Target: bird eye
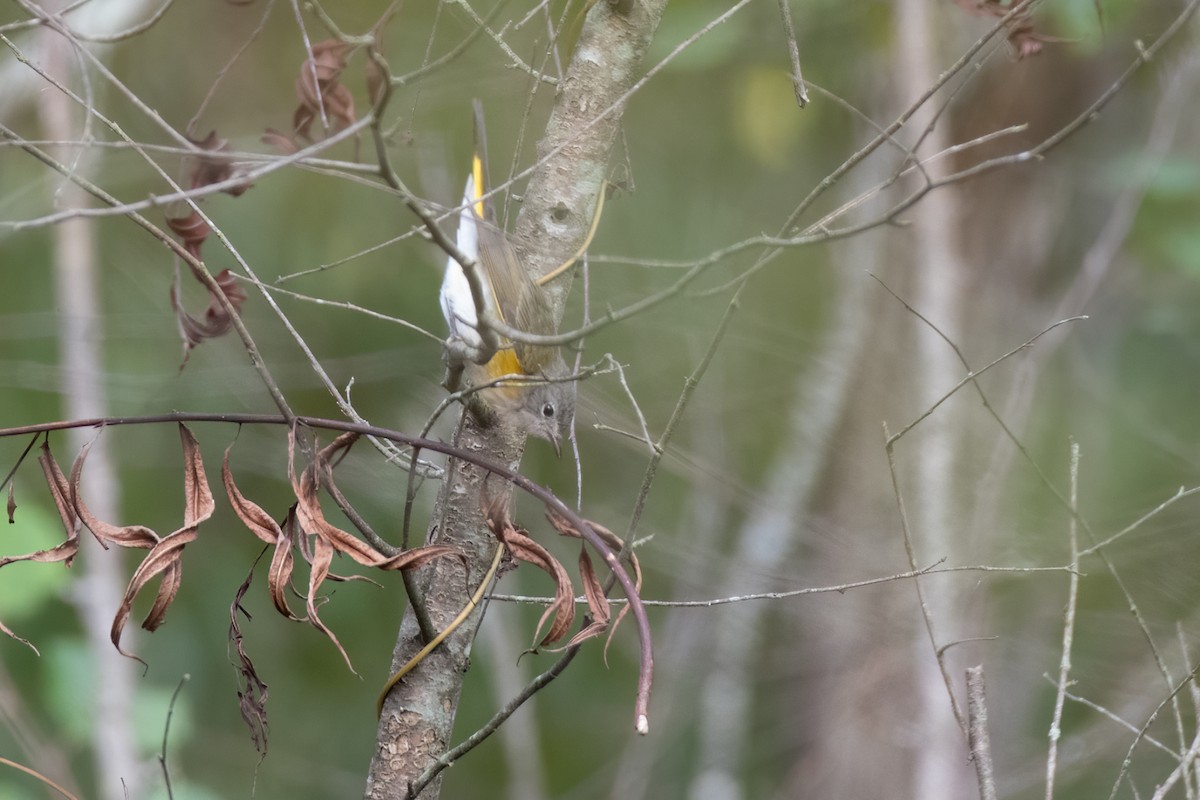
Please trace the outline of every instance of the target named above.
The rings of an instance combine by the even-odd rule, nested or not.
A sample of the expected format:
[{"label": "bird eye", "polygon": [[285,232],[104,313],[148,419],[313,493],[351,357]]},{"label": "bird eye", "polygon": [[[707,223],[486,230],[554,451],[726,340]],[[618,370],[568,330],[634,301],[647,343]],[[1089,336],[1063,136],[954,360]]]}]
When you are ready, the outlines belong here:
[{"label": "bird eye", "polygon": [[555,417],[555,410],[553,405],[549,403],[546,403],[541,410],[543,416],[548,419]]}]

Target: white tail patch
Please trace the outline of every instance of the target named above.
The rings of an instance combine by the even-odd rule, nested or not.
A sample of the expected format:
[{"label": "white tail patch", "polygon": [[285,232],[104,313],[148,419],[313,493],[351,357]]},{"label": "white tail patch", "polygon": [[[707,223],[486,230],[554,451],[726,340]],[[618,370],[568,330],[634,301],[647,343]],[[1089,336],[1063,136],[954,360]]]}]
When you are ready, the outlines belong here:
[{"label": "white tail patch", "polygon": [[[448,257],[440,293],[440,304],[452,338],[459,338],[471,347],[479,348],[484,344],[477,330],[478,322],[475,303],[469,284],[460,264],[453,257]],[[456,245],[461,253],[473,260],[478,261],[479,235],[474,206],[476,195],[474,176],[468,176],[462,201],[464,208],[459,211],[459,222],[456,235]]]}]

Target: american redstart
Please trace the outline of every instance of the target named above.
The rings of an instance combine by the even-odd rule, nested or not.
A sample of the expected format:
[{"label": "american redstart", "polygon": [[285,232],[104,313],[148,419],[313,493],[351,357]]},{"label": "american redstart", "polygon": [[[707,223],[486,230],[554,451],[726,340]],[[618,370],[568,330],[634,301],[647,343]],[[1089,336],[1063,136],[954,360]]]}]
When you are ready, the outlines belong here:
[{"label": "american redstart", "polygon": [[[560,452],[563,439],[568,435],[574,412],[576,390],[559,348],[516,342],[499,336],[499,347],[483,364],[463,358],[462,377],[473,391],[471,406],[483,423],[496,422],[547,440]],[[484,295],[482,306],[501,322],[523,332],[542,335],[555,333],[554,315],[544,290],[534,283],[503,230],[497,226],[494,203],[483,197],[487,191],[487,164],[482,105],[474,101],[475,143],[471,172],[466,182],[455,243],[462,254],[477,262]],[[457,339],[470,350],[482,350],[485,344],[479,332],[475,298],[461,265],[452,256],[447,262],[439,299],[453,341]]]}]

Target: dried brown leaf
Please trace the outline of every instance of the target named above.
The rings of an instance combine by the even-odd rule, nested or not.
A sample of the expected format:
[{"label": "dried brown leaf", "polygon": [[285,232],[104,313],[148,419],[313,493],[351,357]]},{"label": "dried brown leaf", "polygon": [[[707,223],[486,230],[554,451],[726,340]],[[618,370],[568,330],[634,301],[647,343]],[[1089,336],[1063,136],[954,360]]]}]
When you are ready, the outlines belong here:
[{"label": "dried brown leaf", "polygon": [[[625,547],[624,540],[607,528],[591,520],[583,520],[592,530],[609,548],[615,554],[620,553]],[[550,509],[547,513],[547,518],[555,529],[560,533],[571,538],[583,539],[582,535],[571,523],[567,518]],[[636,554],[631,549],[626,555],[633,571],[635,587],[640,590],[642,583],[642,574]]]},{"label": "dried brown leaf", "polygon": [[193,528],[211,517],[215,509],[215,503],[205,472],[198,442],[188,428],[180,422],[179,431],[184,459],[184,494],[185,498],[184,523],[181,529]]},{"label": "dried brown leaf", "polygon": [[607,629],[611,613],[603,587],[598,578],[586,548],[581,546],[578,564],[585,595],[588,603],[591,621],[578,632],[565,644],[563,648],[570,648],[598,636]]},{"label": "dried brown leaf", "polygon": [[302,63],[295,84],[296,93],[300,103],[293,116],[293,129],[298,135],[311,140],[311,126],[317,120],[323,118],[329,122],[335,133],[354,123],[357,118],[353,96],[349,89],[339,82],[346,65],[345,57],[350,46],[333,38],[313,44],[311,51],[311,56]]},{"label": "dried brown leaf", "polygon": [[317,591],[327,576],[334,552],[332,545],[324,537],[317,536],[313,544],[313,554],[306,605],[309,623],[324,634],[331,640],[343,657],[348,667],[352,673],[357,674],[347,653],[334,633],[320,620],[317,610]]},{"label": "dried brown leaf", "polygon": [[310,57],[303,62],[300,73],[298,90],[301,101],[314,104],[318,102],[316,87],[319,86],[322,90],[337,82],[346,66],[345,56],[350,51],[350,45],[336,39],[331,38],[314,43],[311,47]]},{"label": "dried brown leaf", "polygon": [[172,561],[162,572],[162,577],[156,597],[151,609],[143,621],[142,627],[151,632],[157,629],[165,619],[165,614],[170,604],[178,593],[182,579],[182,559],[176,556]]},{"label": "dried brown leaf", "polygon": [[[203,155],[191,158],[192,164],[189,174],[189,185],[193,189],[229,180],[244,174],[245,170],[235,165],[232,160],[212,155]],[[229,142],[218,136],[215,130],[202,140],[188,140],[207,153],[215,154],[229,152]],[[244,181],[221,191],[234,196],[239,196],[254,184],[250,181]]]},{"label": "dried brown leaf", "polygon": [[[175,313],[181,337],[184,343],[184,357],[180,370],[186,365],[191,350],[206,340],[219,337],[229,332],[233,326],[233,319],[219,299],[210,292],[208,305],[202,318],[193,317],[184,309],[180,300],[178,282],[172,284],[169,295],[171,306]],[[226,268],[214,277],[219,289],[229,302],[235,312],[239,312],[247,297],[236,277]]]},{"label": "dried brown leaf", "polygon": [[[451,555],[463,558],[453,547],[431,546],[409,550],[388,558],[353,535],[336,527],[326,520],[317,497],[322,481],[332,481],[332,468],[347,454],[360,435],[352,433],[342,434],[315,455],[312,462],[298,477],[295,470],[296,431],[289,431],[288,452],[288,474],[297,501],[284,526],[289,540],[298,543],[302,554],[310,564],[309,584],[306,597],[307,621],[327,636],[339,650],[351,671],[355,671],[348,655],[333,632],[320,620],[318,612],[318,590],[325,580],[368,580],[360,576],[336,576],[329,571],[335,553],[345,554],[361,565],[390,570],[400,570],[418,567],[434,558]],[[273,600],[280,611],[287,614],[283,591],[292,570],[292,560],[290,549],[284,555],[277,546],[270,579]],[[313,541],[307,543],[310,534]]]},{"label": "dried brown leaf", "polygon": [[[1014,56],[1019,60],[1041,53],[1045,43],[1063,41],[1058,38],[1038,33],[1032,21],[1032,13],[1029,9],[1016,13],[1006,24],[1008,44]],[[1006,0],[953,0],[959,7],[974,15],[1002,18],[1013,11],[1013,3]]]},{"label": "dried brown leaf", "polygon": [[368,97],[372,106],[377,106],[389,81],[389,76],[382,66],[373,58],[369,58],[366,65],[366,78]]},{"label": "dried brown leaf", "polygon": [[268,696],[268,686],[259,677],[252,661],[245,650],[244,638],[238,619],[239,612],[249,620],[251,616],[241,603],[253,580],[257,558],[236,593],[230,608],[229,640],[234,644],[237,655],[237,669],[241,685],[237,692],[240,712],[249,729],[256,751],[266,754],[269,729],[266,711],[266,703]]},{"label": "dried brown leaf", "polygon": [[116,649],[124,655],[143,661],[121,649],[120,638],[131,611],[134,600],[151,581],[161,576],[156,598],[141,627],[149,631],[155,631],[164,621],[166,612],[178,593],[182,578],[182,553],[185,546],[197,538],[199,525],[210,518],[216,506],[207,481],[198,443],[188,428],[180,423],[179,428],[184,459],[184,526],[155,542],[131,577],[121,604],[114,618],[110,636]]},{"label": "dried brown leaf", "polygon": [[232,443],[225,452],[222,465],[222,481],[231,506],[238,517],[252,533],[267,544],[276,544],[283,535],[280,525],[263,508],[244,497],[234,480],[229,463],[229,456],[233,446]]},{"label": "dried brown leaf", "polygon": [[0,557],[0,567],[19,561],[31,561],[43,563],[63,562],[68,568],[78,551],[78,520],[69,498],[70,488],[66,479],[54,458],[47,443],[43,443],[38,459],[63,524],[66,538],[64,542],[52,548],[18,556]]},{"label": "dried brown leaf", "polygon": [[154,631],[162,622],[167,608],[177,593],[181,578],[179,563],[183,547],[195,539],[198,533],[193,529],[178,531],[164,538],[152,548],[134,572],[128,584],[122,601],[115,616],[110,632],[110,637],[118,652],[146,664],[142,659],[123,650],[120,645],[121,635],[131,613],[134,599],[153,579],[161,574],[162,578],[154,605],[142,624],[147,631]]},{"label": "dried brown leaf", "polygon": [[279,613],[294,621],[303,621],[292,612],[287,600],[287,595],[294,567],[293,547],[295,543],[295,528],[296,524],[295,505],[289,509],[283,528],[284,533],[280,540],[276,543],[268,573],[268,589],[274,605]]},{"label": "dried brown leaf", "polygon": [[80,490],[80,481],[84,464],[91,445],[89,441],[81,450],[72,468],[69,484],[71,504],[84,524],[102,544],[111,543],[124,547],[152,548],[160,541],[160,537],[152,529],[139,525],[118,526],[99,519],[90,510],[84,502]]},{"label": "dried brown leaf", "polygon": [[[555,582],[555,598],[547,607],[540,618],[534,637],[535,641],[549,619],[554,617],[549,629],[539,646],[554,644],[567,635],[574,621],[574,592],[569,576],[562,564],[541,545],[528,536],[527,532],[516,528],[506,515],[489,516],[486,522],[498,540],[502,542],[514,558],[534,565],[546,572]],[[491,511],[497,510],[494,506]]]},{"label": "dried brown leaf", "polygon": [[200,213],[193,208],[185,207],[187,213],[177,216],[169,215],[165,217],[168,226],[179,238],[186,251],[197,258],[201,258],[201,250],[202,246],[211,232],[211,228]]},{"label": "dried brown leaf", "polygon": [[367,566],[377,566],[388,559],[366,543],[349,533],[336,527],[326,520],[318,498],[319,474],[328,474],[330,460],[342,457],[357,438],[358,434],[343,434],[328,446],[317,453],[312,464],[297,478],[294,468],[294,452],[295,438],[293,433],[289,441],[289,475],[297,501],[297,516],[300,524],[306,533],[315,535],[328,543],[336,551],[347,555],[358,563]]},{"label": "dried brown leaf", "polygon": [[466,559],[460,551],[452,547],[439,545],[429,545],[422,547],[414,548],[401,552],[377,565],[379,569],[393,571],[415,569],[437,558],[451,556],[458,558],[466,568]]},{"label": "dried brown leaf", "polygon": [[17,504],[15,500],[15,481],[10,481],[8,486],[7,503],[6,507],[8,520],[9,524],[15,524],[15,520],[14,516],[17,508]]},{"label": "dried brown leaf", "polygon": [[[624,546],[624,541],[609,529],[591,520],[583,520],[610,549],[614,553],[620,553]],[[551,508],[547,513],[547,519],[558,532],[568,537],[582,539],[582,535],[568,519]],[[631,551],[626,555],[632,571],[635,590],[639,593],[644,579],[637,556]],[[629,612],[631,606],[627,603],[621,607],[611,625],[605,647],[606,654],[608,646],[621,622]],[[596,612],[589,594],[589,606]],[[582,554],[580,565],[582,574],[584,567]],[[587,567],[591,569],[590,556]],[[574,638],[579,638],[583,631]]]},{"label": "dried brown leaf", "polygon": [[581,580],[589,607],[589,611],[594,620],[602,625],[606,625],[611,616],[611,612],[604,589],[597,576],[590,556],[585,547],[581,546],[578,562]]},{"label": "dried brown leaf", "polygon": [[79,518],[72,503],[70,485],[50,449],[48,442],[43,442],[38,460],[54,501],[68,539],[77,538],[78,532]]},{"label": "dried brown leaf", "polygon": [[287,528],[287,532],[261,507],[245,497],[237,486],[229,465],[229,455],[233,445],[231,444],[225,453],[222,466],[222,480],[231,505],[237,516],[255,536],[274,548],[268,575],[268,586],[271,598],[278,612],[289,619],[300,621],[291,610],[286,598],[286,592],[289,586],[294,564],[292,549],[294,543],[295,507],[290,508],[284,524]]},{"label": "dried brown leaf", "polygon": [[261,138],[262,143],[274,148],[283,155],[292,155],[299,151],[301,148],[291,136],[271,128],[267,128],[265,133]]}]

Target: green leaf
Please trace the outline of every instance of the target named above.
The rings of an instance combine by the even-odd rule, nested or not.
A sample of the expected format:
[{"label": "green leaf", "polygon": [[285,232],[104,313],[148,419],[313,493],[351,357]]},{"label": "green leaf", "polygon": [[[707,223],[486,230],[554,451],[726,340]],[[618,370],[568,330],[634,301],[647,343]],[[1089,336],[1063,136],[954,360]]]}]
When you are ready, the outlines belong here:
[{"label": "green leaf", "polygon": [[[47,602],[58,597],[63,587],[71,577],[61,564],[18,562],[7,565],[0,570],[0,619],[10,623],[36,614]],[[54,547],[62,542],[65,537],[60,521],[43,507],[22,503],[15,514],[15,524],[4,526],[4,555],[16,555]]]}]

